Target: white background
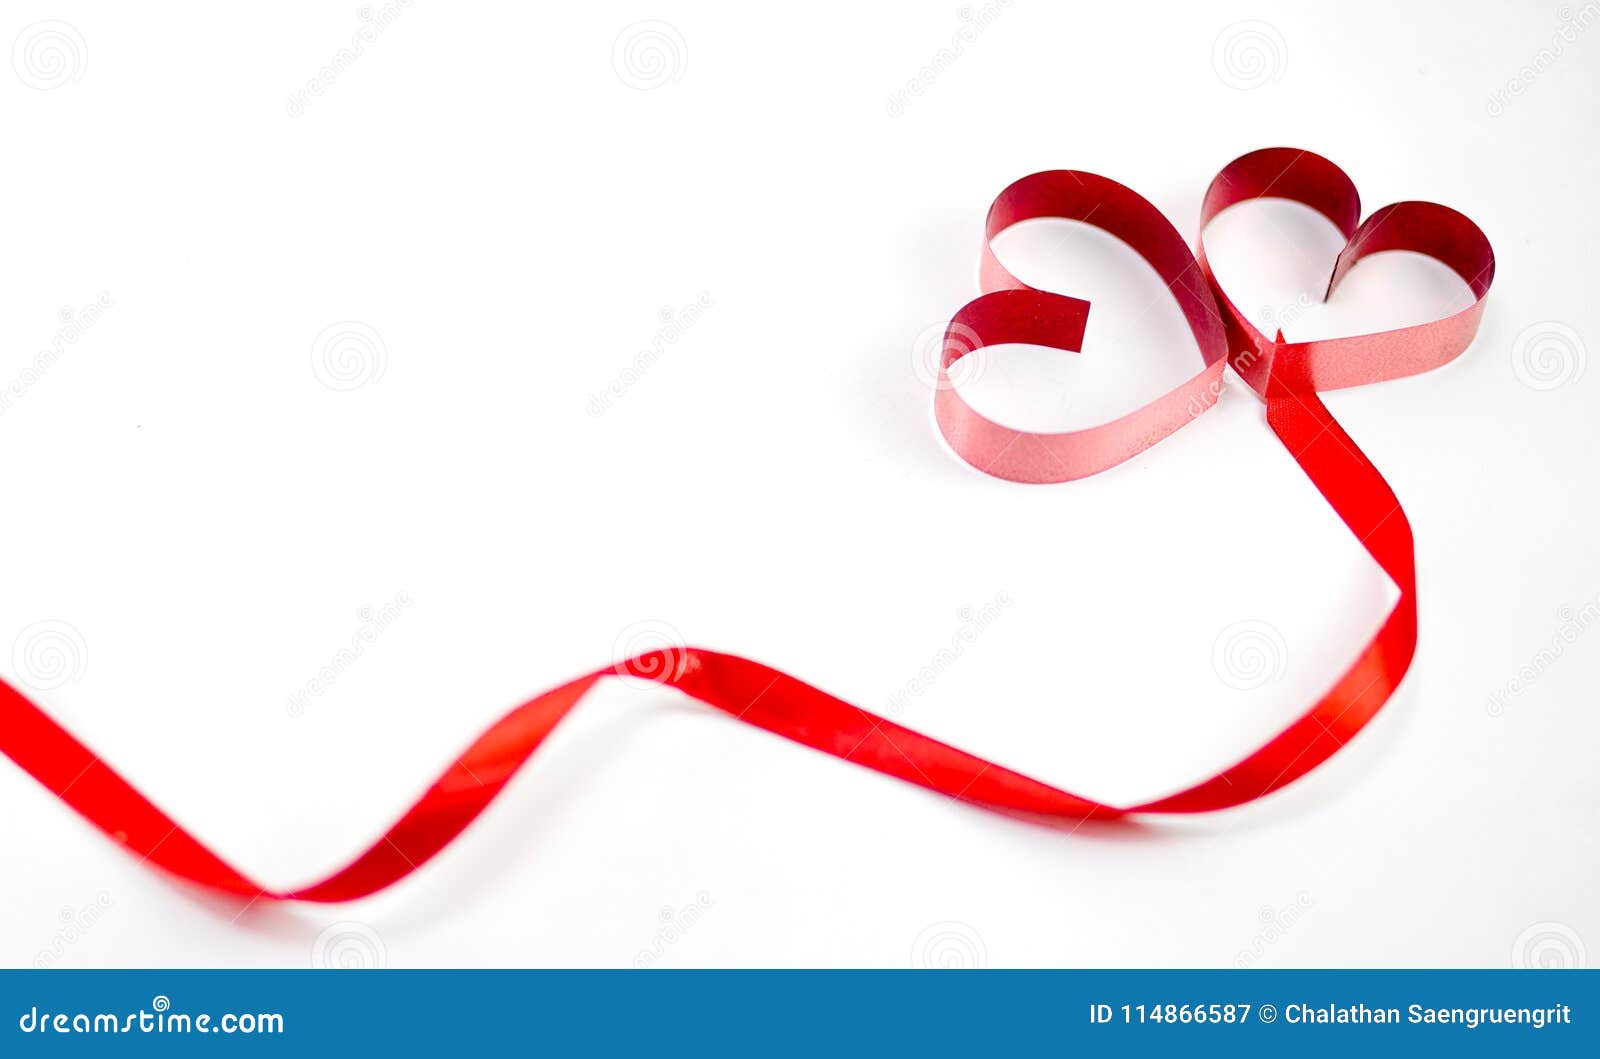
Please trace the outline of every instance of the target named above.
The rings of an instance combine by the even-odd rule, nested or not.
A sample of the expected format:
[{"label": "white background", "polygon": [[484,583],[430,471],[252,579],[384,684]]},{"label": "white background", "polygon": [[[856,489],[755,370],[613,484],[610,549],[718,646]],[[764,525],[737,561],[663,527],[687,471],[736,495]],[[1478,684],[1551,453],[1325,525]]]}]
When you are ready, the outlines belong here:
[{"label": "white background", "polygon": [[[1326,767],[1263,803],[1204,817],[1058,829],[960,805],[747,728],[666,690],[606,686],[582,707],[462,840],[407,883],[351,906],[245,906],[174,884],[114,847],[8,762],[0,761],[0,961],[21,965],[1442,965],[1600,960],[1599,772],[1600,586],[1595,268],[1600,6],[1368,4],[901,4],[479,6],[422,0],[368,12],[386,26],[350,63],[336,58],[364,23],[353,6],[306,3],[157,15],[118,3],[11,3],[0,36],[18,42],[0,84],[6,167],[0,283],[0,447],[6,462],[0,669],[198,835],[263,882],[292,886],[334,870],[383,830],[465,744],[513,703],[600,664],[642,632],[743,653],[1070,790],[1123,802],[1175,789],[1232,762],[1306,707],[1377,628],[1394,590],[1303,479],[1236,378],[1216,409],[1136,460],[1081,483],[1025,488],[973,473],[938,441],[918,355],[974,289],[983,211],[1010,180],[1045,167],[1100,171],[1147,194],[1191,240],[1209,177],[1244,150],[1287,143],[1327,154],[1356,178],[1366,211],[1402,197],[1440,200],[1472,215],[1494,241],[1500,270],[1476,344],[1434,374],[1330,395],[1328,404],[1402,497],[1417,536],[1422,640],[1413,670],[1379,719]],[[1083,355],[996,350],[970,391],[986,410],[1032,428],[1084,426],[1138,405],[1199,368],[1192,342],[1153,274],[1121,245],[1075,225],[1040,223],[1007,234],[1001,252],[1024,276],[1095,301]],[[1299,208],[1266,202],[1230,212],[1210,232],[1219,271],[1251,314],[1299,339],[1418,322],[1464,304],[1464,287],[1432,262],[1400,253],[1363,264],[1332,306],[1315,305],[1339,239]],[[355,640],[363,650],[325,689],[289,704]],[[388,605],[400,614],[368,642],[363,617]],[[357,340],[330,353],[318,336],[341,321]]]}]

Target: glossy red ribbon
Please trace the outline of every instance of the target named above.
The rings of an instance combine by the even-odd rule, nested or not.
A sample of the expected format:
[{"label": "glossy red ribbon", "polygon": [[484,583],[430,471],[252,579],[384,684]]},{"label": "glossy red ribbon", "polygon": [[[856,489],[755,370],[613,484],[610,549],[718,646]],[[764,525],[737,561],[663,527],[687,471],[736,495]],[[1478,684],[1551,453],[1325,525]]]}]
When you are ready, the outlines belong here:
[{"label": "glossy red ribbon", "polygon": [[[344,901],[371,894],[410,874],[447,846],[487,805],[595,683],[612,676],[649,677],[747,722],[816,749],[958,799],[996,808],[1076,819],[1138,813],[1186,813],[1219,809],[1254,800],[1293,781],[1323,762],[1367,723],[1392,693],[1411,663],[1417,634],[1413,547],[1409,524],[1393,492],[1320,401],[1317,391],[1427,371],[1462,353],[1475,333],[1494,270],[1493,250],[1479,228],[1460,213],[1429,202],[1404,202],[1379,209],[1358,227],[1359,201],[1354,185],[1334,164],[1309,152],[1276,147],[1246,155],[1221,170],[1205,196],[1201,225],[1233,203],[1266,196],[1298,200],[1327,216],[1348,238],[1330,276],[1328,295],[1358,259],[1381,250],[1406,249],[1436,257],[1462,275],[1477,299],[1471,307],[1439,321],[1377,334],[1300,343],[1267,338],[1247,321],[1216,283],[1201,248],[1196,256],[1157,209],[1129,188],[1093,174],[1065,170],[1036,174],[1007,187],[990,209],[980,275],[984,294],[958,311],[947,332],[935,405],[938,426],[958,456],[987,473],[1020,482],[1059,482],[1095,473],[1141,452],[1211,406],[1219,396],[1223,363],[1231,363],[1265,400],[1268,424],[1337,513],[1399,588],[1399,601],[1357,659],[1303,715],[1246,758],[1206,781],[1146,804],[1115,808],[1055,788],[898,725],[753,660],[699,648],[662,649],[595,671],[519,705],[473,742],[386,834],[345,868],[321,882],[286,893],[266,889],[214,854],[12,686],[0,683],[0,749],[80,814],[142,859],[190,882],[251,898]],[[1011,429],[979,415],[949,383],[945,369],[975,349],[1005,342],[1080,349],[1089,303],[1028,287],[1002,267],[987,241],[1021,219],[1061,216],[1099,226],[1129,244],[1157,270],[1189,322],[1204,366],[1192,379],[1127,416],[1087,430],[1046,434]]]}]

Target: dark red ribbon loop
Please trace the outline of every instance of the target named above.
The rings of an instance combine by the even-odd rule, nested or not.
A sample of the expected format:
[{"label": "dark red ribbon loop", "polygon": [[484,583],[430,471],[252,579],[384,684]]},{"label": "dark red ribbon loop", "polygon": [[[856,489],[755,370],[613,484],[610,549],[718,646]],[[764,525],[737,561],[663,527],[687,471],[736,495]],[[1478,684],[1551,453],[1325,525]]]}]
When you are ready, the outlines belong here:
[{"label": "dark red ribbon loop", "polygon": [[[1450,208],[1430,202],[1405,201],[1380,208],[1358,227],[1360,200],[1354,184],[1335,164],[1310,152],[1291,148],[1269,148],[1248,154],[1227,165],[1213,180],[1203,201],[1198,261],[1227,318],[1231,365],[1257,392],[1266,393],[1269,377],[1276,390],[1308,393],[1368,384],[1436,369],[1462,353],[1475,336],[1494,273],[1494,256],[1487,237],[1469,218]],[[1223,209],[1248,200],[1269,197],[1301,202],[1326,216],[1348,240],[1332,267],[1323,298],[1329,298],[1348,271],[1363,258],[1383,250],[1409,250],[1436,258],[1459,274],[1475,296],[1472,305],[1446,317],[1418,325],[1373,334],[1291,343],[1261,333],[1231,301],[1211,271],[1204,250],[1203,228]]]},{"label": "dark red ribbon loop", "polygon": [[[1020,483],[1054,483],[1085,477],[1120,463],[1175,431],[1216,403],[1228,349],[1222,317],[1193,255],[1179,233],[1153,205],[1126,186],[1094,174],[1077,171],[1049,171],[1025,177],[1004,190],[990,208],[980,263],[980,287],[989,292],[957,312],[947,331],[935,399],[935,420],[954,452],[983,472]],[[966,401],[947,373],[951,364],[976,348],[1005,343],[1027,343],[1077,351],[1081,346],[1089,303],[1033,289],[1006,270],[992,250],[992,240],[1015,223],[1048,216],[1093,224],[1127,243],[1157,271],[1189,323],[1205,366],[1197,375],[1143,407],[1110,422],[1082,430],[1045,434],[1009,428],[982,415]]]},{"label": "dark red ribbon loop", "polygon": [[[543,693],[509,712],[468,747],[387,833],[339,873],[292,892],[267,890],[217,856],[18,691],[0,682],[0,749],[85,818],[143,859],[189,882],[253,898],[343,901],[371,894],[409,875],[445,847],[487,806],[554,728],[597,682],[610,676],[649,677],[749,723],[827,753],[968,802],[1065,818],[1208,811],[1245,803],[1288,784],[1327,759],[1367,723],[1392,693],[1409,666],[1417,640],[1412,532],[1395,495],[1321,402],[1315,391],[1410,374],[1443,364],[1463,352],[1476,330],[1495,265],[1488,241],[1469,219],[1440,205],[1409,201],[1380,209],[1358,227],[1359,200],[1350,179],[1332,163],[1308,152],[1276,147],[1246,155],[1222,169],[1206,195],[1201,227],[1226,206],[1259,197],[1286,197],[1319,209],[1349,240],[1331,272],[1329,292],[1359,259],[1385,249],[1410,249],[1435,256],[1463,276],[1477,299],[1471,307],[1437,321],[1373,335],[1295,343],[1265,337],[1247,321],[1216,283],[1201,252],[1194,256],[1169,222],[1142,196],[1106,178],[1070,170],[1036,174],[1007,187],[990,210],[981,267],[982,295],[957,312],[947,332],[934,408],[939,427],[961,458],[993,475],[1024,482],[1059,482],[1103,470],[1144,450],[1215,403],[1227,360],[1265,397],[1268,424],[1330,504],[1399,588],[1400,600],[1357,658],[1304,714],[1254,752],[1210,779],[1161,799],[1121,809],[1052,787],[869,713],[776,669],[736,656],[691,647],[648,652]],[[1199,375],[1128,416],[1085,430],[1045,435],[1007,428],[974,412],[949,382],[946,368],[980,346],[1016,341],[1076,352],[1082,345],[1088,302],[1032,289],[1005,270],[989,247],[993,236],[1020,220],[1049,215],[1095,224],[1127,242],[1157,269],[1189,321],[1206,367]]]}]

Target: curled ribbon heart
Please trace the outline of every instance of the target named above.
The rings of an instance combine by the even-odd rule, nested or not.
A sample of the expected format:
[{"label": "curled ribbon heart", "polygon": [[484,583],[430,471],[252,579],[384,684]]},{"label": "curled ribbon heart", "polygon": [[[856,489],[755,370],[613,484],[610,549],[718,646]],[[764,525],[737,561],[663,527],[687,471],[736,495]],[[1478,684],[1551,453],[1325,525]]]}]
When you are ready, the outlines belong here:
[{"label": "curled ribbon heart", "polygon": [[[891,722],[756,661],[701,648],[653,650],[583,676],[517,706],[473,742],[386,834],[346,867],[318,883],[286,892],[264,888],[210,850],[17,690],[0,682],[0,750],[88,820],[147,862],[190,882],[253,899],[343,901],[371,894],[414,872],[465,830],[595,683],[612,676],[644,677],[669,685],[740,720],[849,761],[967,802],[1074,819],[1140,813],[1191,813],[1240,805],[1286,785],[1325,761],[1369,721],[1397,687],[1413,657],[1417,633],[1413,546],[1409,522],[1390,488],[1323,405],[1316,392],[1407,375],[1440,366],[1462,353],[1475,335],[1495,266],[1487,237],[1466,217],[1437,203],[1403,202],[1379,209],[1358,226],[1359,199],[1352,181],[1334,163],[1301,149],[1273,148],[1244,155],[1218,173],[1204,198],[1201,225],[1232,204],[1271,196],[1298,201],[1321,212],[1347,236],[1329,279],[1328,294],[1361,258],[1383,250],[1408,249],[1436,258],[1459,274],[1476,297],[1471,307],[1437,321],[1375,334],[1298,343],[1267,337],[1249,323],[1216,282],[1201,247],[1196,255],[1156,207],[1123,185],[1086,172],[1056,171],[1027,176],[1003,191],[989,212],[979,278],[985,293],[956,313],[946,334],[934,407],[938,426],[958,456],[986,473],[1024,483],[1062,482],[1104,470],[1145,450],[1215,404],[1227,363],[1265,399],[1267,424],[1400,591],[1398,602],[1361,654],[1304,714],[1247,757],[1204,782],[1146,804],[1116,808],[1055,788]],[[1126,242],[1156,269],[1190,324],[1204,367],[1193,378],[1134,412],[1091,429],[1051,434],[1011,429],[977,414],[948,381],[949,365],[982,346],[1023,342],[1077,352],[1082,342],[1089,303],[1029,287],[1010,274],[993,254],[989,241],[1012,224],[1034,217],[1061,217],[1098,226]]]}]

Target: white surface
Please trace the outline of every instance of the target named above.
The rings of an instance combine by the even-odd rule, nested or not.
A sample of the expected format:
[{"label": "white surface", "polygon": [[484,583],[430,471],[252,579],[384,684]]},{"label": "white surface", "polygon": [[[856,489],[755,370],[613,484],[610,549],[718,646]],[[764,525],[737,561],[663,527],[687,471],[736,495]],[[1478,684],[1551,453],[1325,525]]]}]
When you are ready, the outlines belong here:
[{"label": "white surface", "polygon": [[[1500,269],[1479,340],[1460,361],[1429,376],[1331,395],[1328,403],[1403,498],[1418,539],[1422,642],[1413,671],[1381,718],[1326,767],[1266,802],[1203,818],[1057,830],[962,806],[751,730],[663,690],[606,687],[563,728],[476,827],[412,881],[348,907],[245,908],[177,886],[125,856],[9,763],[0,768],[0,961],[24,965],[302,965],[323,960],[423,965],[713,965],[1501,965],[1528,957],[1571,962],[1600,947],[1596,682],[1600,675],[1597,457],[1600,365],[1568,380],[1600,333],[1594,298],[1600,7],[1551,63],[1536,59],[1565,25],[1553,7],[1480,3],[1442,19],[1398,5],[976,5],[814,5],[783,14],[694,3],[546,9],[417,1],[322,88],[288,105],[361,25],[353,8],[303,2],[264,13],[204,6],[163,18],[115,4],[11,4],[5,34],[56,19],[67,73],[17,51],[0,88],[7,166],[0,375],[18,380],[72,315],[106,294],[98,319],[0,410],[8,502],[0,640],[63,648],[56,680],[0,648],[4,676],[49,685],[39,700],[197,833],[263,880],[291,885],[335,868],[385,827],[477,731],[524,697],[607,660],[640,624],[776,664],[834,692],[1079,792],[1123,801],[1177,788],[1248,751],[1329,683],[1382,617],[1394,591],[1303,479],[1236,378],[1217,409],[1134,462],[1079,484],[1022,488],[970,472],[936,439],[915,351],[972,294],[983,211],[1004,184],[1037,168],[1088,168],[1133,185],[1193,238],[1201,192],[1221,164],[1259,145],[1304,145],[1345,165],[1370,208],[1425,197],[1469,212],[1494,240]],[[1131,407],[1199,362],[1155,276],[1115,242],[1050,222],[1009,233],[1002,250],[1023,274],[1095,301],[1083,356],[996,350],[973,398],[1029,427],[1071,426]],[[1231,212],[1212,229],[1220,273],[1295,338],[1411,322],[1446,312],[1462,285],[1407,254],[1362,265],[1333,306],[1313,305],[1338,241],[1292,206],[1265,203]],[[1240,625],[1269,655],[1258,675],[1213,665]],[[319,333],[355,321],[355,360],[312,368]],[[289,704],[355,637],[363,650],[324,690]],[[664,67],[626,45],[642,19]],[[993,604],[999,616],[969,637],[962,617]],[[361,607],[394,614],[369,640]]]}]

